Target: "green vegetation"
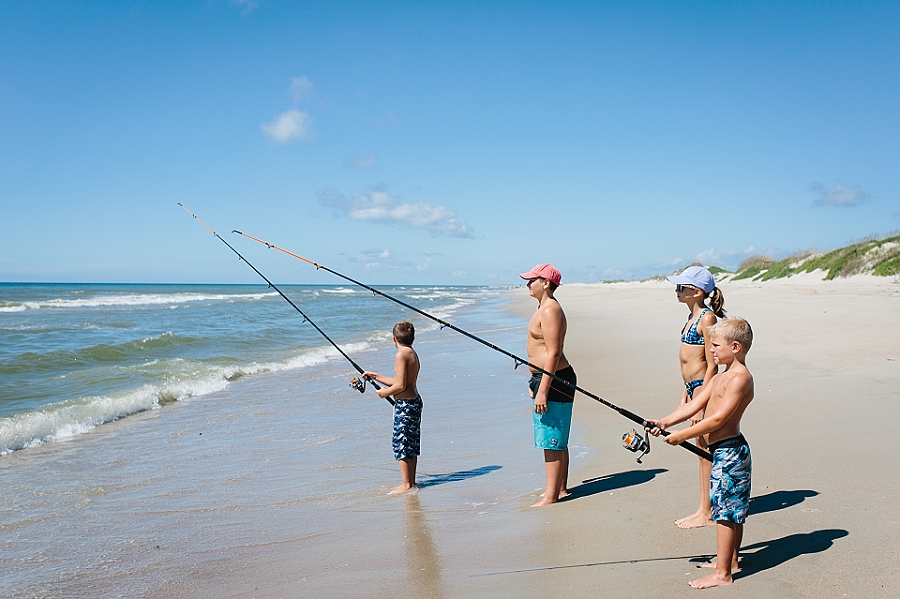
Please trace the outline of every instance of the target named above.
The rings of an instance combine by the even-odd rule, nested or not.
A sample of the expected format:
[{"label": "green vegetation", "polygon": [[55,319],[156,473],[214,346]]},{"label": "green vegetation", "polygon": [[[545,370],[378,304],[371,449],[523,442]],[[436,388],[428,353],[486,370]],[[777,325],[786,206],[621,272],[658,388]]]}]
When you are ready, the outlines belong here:
[{"label": "green vegetation", "polygon": [[771,267],[776,261],[768,256],[762,255],[755,255],[746,259],[738,266],[737,273],[733,280],[753,278]]},{"label": "green vegetation", "polygon": [[802,252],[779,261],[774,260],[766,256],[753,256],[744,261],[738,268],[734,280],[743,279],[766,280],[789,277],[797,273],[814,271],[820,269],[826,271],[826,280],[863,273],[870,273],[877,276],[891,276],[900,274],[900,234],[882,238],[868,238],[848,246],[825,253],[818,253],[811,251]]},{"label": "green vegetation", "polygon": [[900,256],[894,258],[881,263],[874,268],[872,274],[878,276],[887,276],[900,275]]},{"label": "green vegetation", "polygon": [[764,270],[763,267],[758,266],[754,266],[740,272],[731,280],[737,280],[744,279],[753,278],[760,274]]}]

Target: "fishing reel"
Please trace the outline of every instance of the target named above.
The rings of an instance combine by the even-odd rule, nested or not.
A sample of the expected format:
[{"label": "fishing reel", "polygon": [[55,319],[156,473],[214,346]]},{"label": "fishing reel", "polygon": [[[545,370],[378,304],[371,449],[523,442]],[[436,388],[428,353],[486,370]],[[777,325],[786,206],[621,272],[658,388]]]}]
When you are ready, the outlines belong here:
[{"label": "fishing reel", "polygon": [[624,434],[622,438],[623,444],[625,448],[632,452],[642,452],[636,459],[637,463],[642,463],[642,458],[650,452],[650,446],[649,435],[645,438],[634,429]]},{"label": "fishing reel", "polygon": [[357,390],[361,393],[365,392],[366,388],[367,380],[361,377],[351,379],[350,386]]}]

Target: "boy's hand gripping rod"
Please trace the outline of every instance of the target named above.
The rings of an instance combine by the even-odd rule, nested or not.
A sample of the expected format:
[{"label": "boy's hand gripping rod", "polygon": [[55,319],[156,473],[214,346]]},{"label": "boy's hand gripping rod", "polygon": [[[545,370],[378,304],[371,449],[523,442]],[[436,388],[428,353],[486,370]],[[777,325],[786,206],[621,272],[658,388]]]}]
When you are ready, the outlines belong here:
[{"label": "boy's hand gripping rod", "polygon": [[[275,249],[348,281],[396,303],[438,323],[443,328],[449,328],[463,335],[513,359],[516,368],[520,365],[525,365],[535,371],[551,377],[558,382],[572,388],[586,396],[616,411],[644,428],[654,428],[648,421],[628,410],[617,406],[608,401],[541,368],[489,342],[402,301],[374,288],[331,269],[280,247],[235,229],[233,232],[258,242],[271,249]],[[688,442],[682,442],[680,446],[702,458],[712,462],[712,454]],[[661,431],[662,436],[668,436],[670,431]]]},{"label": "boy's hand gripping rod", "polygon": [[[308,322],[361,374],[366,372],[351,358],[289,298],[254,266],[226,241],[220,236],[203,221],[183,205],[179,201],[178,205],[180,206],[207,229],[217,238],[221,241],[266,282],[269,287],[273,289],[285,300],[303,317],[304,321]],[[350,385],[362,392],[365,388],[365,382],[360,379],[353,379]],[[381,387],[374,381],[368,381],[377,391]],[[384,398],[392,405],[395,403],[390,396]]]}]

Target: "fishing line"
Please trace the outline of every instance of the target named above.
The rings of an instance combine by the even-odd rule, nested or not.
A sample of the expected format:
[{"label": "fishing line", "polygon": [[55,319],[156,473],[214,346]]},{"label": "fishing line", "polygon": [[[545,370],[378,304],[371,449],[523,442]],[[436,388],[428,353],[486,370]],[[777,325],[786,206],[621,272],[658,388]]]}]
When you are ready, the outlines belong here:
[{"label": "fishing line", "polygon": [[[616,411],[623,416],[639,424],[644,428],[651,427],[648,421],[628,410],[618,406],[531,363],[483,339],[383,292],[336,271],[280,247],[238,230],[232,232],[253,240],[266,246],[271,249],[275,249],[348,281],[398,304],[438,323],[442,329],[449,328],[463,335],[513,359],[515,368],[524,365],[535,371],[551,377],[555,380]],[[681,442],[680,446],[702,458],[712,462],[712,454],[688,442]],[[638,442],[633,450],[626,442],[626,448],[635,451],[643,451],[644,447]],[[670,431],[661,431],[662,436],[668,436]],[[645,442],[648,452],[649,443]]]},{"label": "fishing line", "polygon": [[[303,317],[304,321],[310,324],[361,374],[365,372],[361,367],[318,326],[291,300],[261,272],[245,258],[234,248],[196,215],[179,202],[178,205],[182,207],[191,217],[199,222],[217,238],[221,241],[266,282],[269,287],[273,289],[285,300]],[[365,392],[367,381],[360,377],[352,379],[350,385],[361,393]],[[382,388],[374,381],[368,381],[376,390]],[[384,398],[392,405],[394,405],[394,401],[389,396]]]}]

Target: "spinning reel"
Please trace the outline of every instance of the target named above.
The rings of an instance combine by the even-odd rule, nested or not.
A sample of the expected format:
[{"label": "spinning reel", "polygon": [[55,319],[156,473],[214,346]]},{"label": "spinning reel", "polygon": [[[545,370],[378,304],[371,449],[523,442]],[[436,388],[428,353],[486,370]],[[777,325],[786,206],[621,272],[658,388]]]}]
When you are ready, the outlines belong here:
[{"label": "spinning reel", "polygon": [[624,447],[630,451],[637,453],[638,452],[642,452],[636,459],[637,463],[642,463],[642,458],[650,452],[650,446],[649,433],[646,438],[646,439],[633,428],[631,431],[624,434],[622,438]]},{"label": "spinning reel", "polygon": [[351,379],[350,386],[357,390],[361,393],[365,393],[367,381],[361,377]]}]

